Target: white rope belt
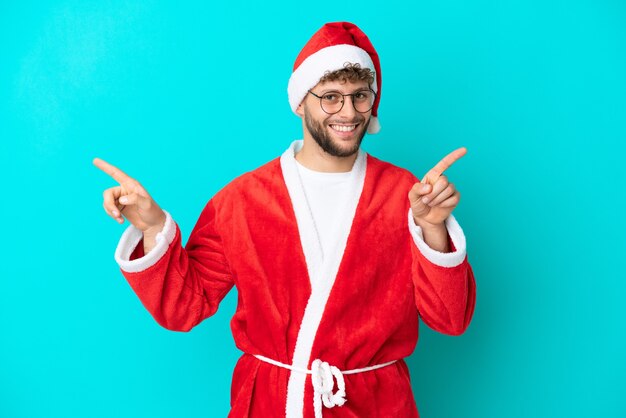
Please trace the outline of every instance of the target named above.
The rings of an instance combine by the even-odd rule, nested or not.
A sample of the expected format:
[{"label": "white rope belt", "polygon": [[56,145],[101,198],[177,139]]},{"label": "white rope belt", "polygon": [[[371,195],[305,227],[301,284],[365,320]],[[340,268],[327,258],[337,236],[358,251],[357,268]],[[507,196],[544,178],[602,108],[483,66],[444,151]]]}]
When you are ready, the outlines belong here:
[{"label": "white rope belt", "polygon": [[[315,416],[317,418],[322,418],[322,402],[325,407],[330,408],[337,406],[342,406],[346,401],[345,383],[343,377],[344,374],[354,374],[373,370],[388,366],[396,362],[397,360],[363,368],[343,371],[341,371],[336,367],[329,364],[318,359],[314,360],[311,365],[311,370],[305,369],[282,363],[260,355],[254,354],[255,357],[267,363],[301,373],[310,374],[314,390],[314,399],[313,397]],[[337,392],[333,393],[334,384],[333,375],[337,381]]]}]

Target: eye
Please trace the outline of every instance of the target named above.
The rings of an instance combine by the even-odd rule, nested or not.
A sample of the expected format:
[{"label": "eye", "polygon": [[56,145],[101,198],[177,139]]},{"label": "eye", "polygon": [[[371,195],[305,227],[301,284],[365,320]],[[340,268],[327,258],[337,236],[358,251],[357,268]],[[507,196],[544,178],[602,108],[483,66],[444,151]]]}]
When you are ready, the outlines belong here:
[{"label": "eye", "polygon": [[363,91],[361,91],[354,93],[354,97],[356,100],[363,101],[367,100],[370,96],[369,91],[365,90]]},{"label": "eye", "polygon": [[334,102],[332,103],[338,102],[341,100],[341,96],[339,93],[335,92],[329,92],[325,94],[322,97],[323,100],[329,102]]}]

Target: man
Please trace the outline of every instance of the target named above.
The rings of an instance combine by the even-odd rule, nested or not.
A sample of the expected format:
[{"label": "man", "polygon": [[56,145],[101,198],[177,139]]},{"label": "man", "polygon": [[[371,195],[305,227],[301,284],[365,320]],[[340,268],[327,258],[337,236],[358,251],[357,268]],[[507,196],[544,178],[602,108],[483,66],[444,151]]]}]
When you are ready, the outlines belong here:
[{"label": "man", "polygon": [[168,212],[162,210],[138,182],[99,158],[93,162],[121,184],[104,192],[105,211],[122,224],[122,213],[131,223],[122,236],[114,255],[122,272],[147,309],[164,328],[185,332],[216,312],[219,303],[234,285],[238,290],[238,307],[231,323],[236,346],[244,352],[234,369],[230,417],[418,417],[405,358],[413,352],[418,336],[418,316],[433,329],[453,336],[463,333],[472,318],[475,298],[474,277],[466,256],[464,234],[451,213],[459,201],[459,194],[441,173],[466,152],[460,148],[439,162],[420,182],[409,172],[368,155],[359,148],[366,131],[374,134],[379,128],[377,113],[382,81],[378,57],[368,38],[353,23],[327,23],[309,41],[297,59],[288,88],[291,109],[302,118],[304,138],[291,144],[281,157],[235,179],[208,202],[183,249],[180,229]]}]

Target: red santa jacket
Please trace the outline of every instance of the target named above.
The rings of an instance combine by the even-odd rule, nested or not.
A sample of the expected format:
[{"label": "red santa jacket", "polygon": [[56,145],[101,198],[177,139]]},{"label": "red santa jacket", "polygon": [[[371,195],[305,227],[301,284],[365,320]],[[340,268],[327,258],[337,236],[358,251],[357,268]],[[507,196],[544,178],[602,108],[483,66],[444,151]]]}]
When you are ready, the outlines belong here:
[{"label": "red santa jacket", "polygon": [[[335,250],[323,257],[314,238],[315,231],[295,165],[294,153],[301,144],[298,140],[280,157],[234,180],[207,202],[184,248],[180,230],[168,212],[164,230],[158,234],[156,247],[144,255],[141,231],[131,225],[124,233],[114,255],[126,279],[155,320],[169,330],[188,331],[217,311],[220,302],[233,286],[237,286],[238,302],[231,326],[236,346],[244,352],[233,372],[230,417],[315,417],[314,397],[321,398],[310,373],[314,360],[319,359],[343,372],[398,361],[374,370],[345,375],[345,404],[323,410],[324,417],[418,417],[405,358],[413,352],[418,338],[418,317],[434,330],[451,335],[463,334],[471,319],[475,301],[475,281],[465,253],[465,236],[452,214],[446,221],[452,252],[443,254],[428,248],[412,218],[407,193],[417,180],[410,172],[360,152],[352,171],[350,200],[338,212],[339,218]],[[255,354],[298,370],[292,370],[261,361]]]}]

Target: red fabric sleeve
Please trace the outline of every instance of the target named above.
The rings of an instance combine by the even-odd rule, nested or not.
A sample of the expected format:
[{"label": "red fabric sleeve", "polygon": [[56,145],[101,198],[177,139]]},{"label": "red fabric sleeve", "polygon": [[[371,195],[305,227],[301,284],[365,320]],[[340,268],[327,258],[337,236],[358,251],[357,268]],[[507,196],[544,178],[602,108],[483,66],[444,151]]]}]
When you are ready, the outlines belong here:
[{"label": "red fabric sleeve", "polygon": [[[460,265],[453,267],[442,267],[431,262],[420,252],[416,245],[412,242],[412,278],[414,283],[416,304],[422,320],[431,328],[439,332],[450,335],[461,335],[467,328],[473,315],[476,295],[475,282],[472,269],[466,257]],[[455,249],[449,238],[451,250]]]},{"label": "red fabric sleeve", "polygon": [[[466,256],[462,263],[454,267],[443,267],[433,263],[424,256],[411,239],[412,265],[412,278],[414,285],[416,306],[423,321],[433,330],[449,335],[459,335],[465,332],[473,316],[476,296],[476,287],[473,272]],[[456,248],[448,234],[450,252],[455,252]],[[411,180],[411,185],[420,180],[413,176]]]},{"label": "red fabric sleeve", "polygon": [[[190,235],[187,245],[183,248],[181,242],[181,233],[177,223],[175,236],[164,255],[153,265],[145,270],[133,273],[122,270],[124,276],[145,307],[159,324],[169,330],[186,332],[216,312],[221,301],[234,285],[234,281],[222,249],[222,240],[216,228],[216,216],[213,202],[208,202]],[[133,252],[130,258],[132,260],[143,256],[143,238]]]}]

